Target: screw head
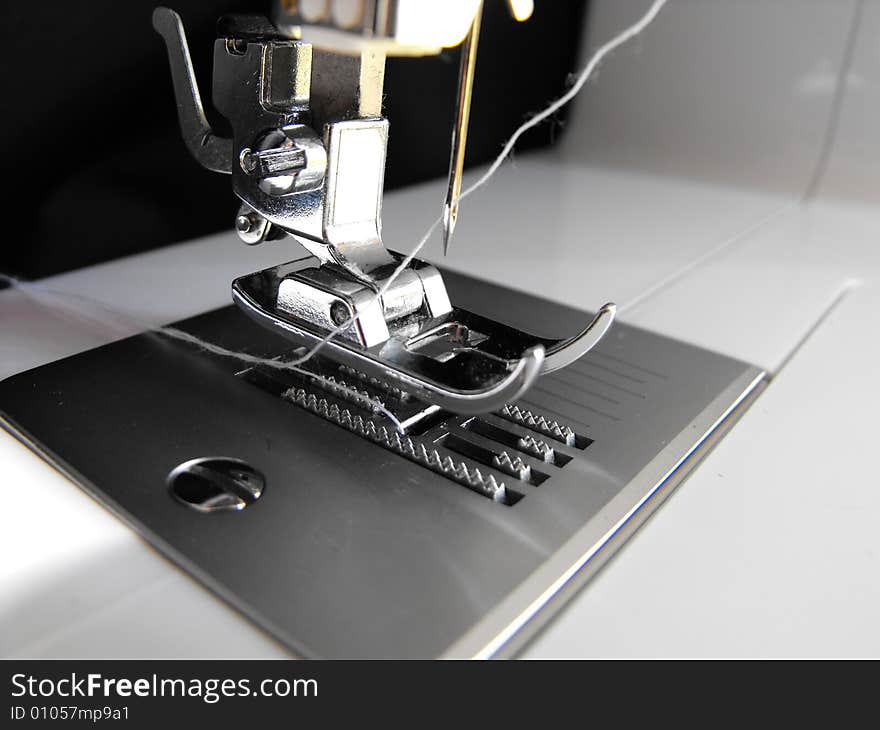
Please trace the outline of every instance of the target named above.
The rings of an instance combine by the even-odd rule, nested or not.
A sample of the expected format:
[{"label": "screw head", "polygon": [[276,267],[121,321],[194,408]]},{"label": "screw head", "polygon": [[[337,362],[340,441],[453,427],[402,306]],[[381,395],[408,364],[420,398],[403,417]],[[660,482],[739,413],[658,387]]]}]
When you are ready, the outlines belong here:
[{"label": "screw head", "polygon": [[250,216],[242,214],[237,216],[235,221],[236,229],[239,233],[245,234],[250,232],[253,228],[253,224]]},{"label": "screw head", "polygon": [[241,240],[248,245],[255,245],[260,243],[266,238],[270,231],[271,225],[268,221],[256,212],[247,208],[246,206],[242,206],[239,211],[235,219],[235,228]]},{"label": "screw head", "polygon": [[346,304],[340,300],[337,300],[331,305],[330,314],[331,319],[335,325],[340,326],[350,319],[350,315],[349,310]]},{"label": "screw head", "polygon": [[259,160],[257,156],[249,147],[244,147],[239,154],[239,162],[241,167],[246,173],[250,174],[254,172],[258,166]]}]

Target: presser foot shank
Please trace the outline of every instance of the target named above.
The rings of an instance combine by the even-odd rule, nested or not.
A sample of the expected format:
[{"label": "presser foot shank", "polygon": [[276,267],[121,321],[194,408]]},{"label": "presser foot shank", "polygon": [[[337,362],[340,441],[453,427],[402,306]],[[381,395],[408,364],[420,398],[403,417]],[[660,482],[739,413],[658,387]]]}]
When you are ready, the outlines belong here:
[{"label": "presser foot shank", "polygon": [[[581,357],[599,342],[614,320],[616,305],[606,304],[580,333],[567,339],[548,339],[526,333],[460,308],[449,307],[437,315],[428,305],[392,321],[385,321],[374,297],[364,299],[363,292],[336,284],[335,288],[323,287],[328,271],[308,260],[281,265],[235,279],[232,286],[233,300],[253,320],[306,348],[316,347],[336,327],[349,321],[352,313],[360,312],[359,320],[322,345],[321,355],[412,393],[416,397],[458,414],[477,414],[497,410],[521,397],[541,374],[562,368]],[[377,328],[387,329],[377,336]]]}]

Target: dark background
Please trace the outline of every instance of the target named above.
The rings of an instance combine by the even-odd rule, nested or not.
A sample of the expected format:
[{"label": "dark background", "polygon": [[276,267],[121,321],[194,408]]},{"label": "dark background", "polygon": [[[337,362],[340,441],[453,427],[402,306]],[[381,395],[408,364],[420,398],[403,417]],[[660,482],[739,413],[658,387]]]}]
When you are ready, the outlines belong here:
[{"label": "dark background", "polygon": [[[151,13],[158,0],[92,0],[74,3],[52,0],[38,4],[8,1],[1,9],[3,109],[0,125],[4,146],[8,225],[0,249],[0,271],[36,278],[230,228],[237,205],[227,176],[205,171],[190,157],[181,140],[167,59],[161,38],[151,29]],[[486,0],[468,145],[468,165],[491,160],[519,122],[565,91],[568,75],[575,70],[586,0],[537,0],[533,19],[520,25],[510,18],[504,0]],[[457,48],[430,59],[389,59],[386,72],[386,113],[391,123],[386,189],[446,174],[458,68]],[[205,103],[210,101],[211,60],[218,16],[233,12],[270,12],[270,0],[169,0],[186,24],[191,53]],[[561,119],[528,133],[517,147],[521,150],[551,143],[562,131]]]}]

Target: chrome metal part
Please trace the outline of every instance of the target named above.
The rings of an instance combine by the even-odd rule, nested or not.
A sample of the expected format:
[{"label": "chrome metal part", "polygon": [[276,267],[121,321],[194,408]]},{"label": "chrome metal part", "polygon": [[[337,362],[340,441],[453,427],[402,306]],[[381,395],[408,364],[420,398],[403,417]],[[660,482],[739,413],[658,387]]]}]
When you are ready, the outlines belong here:
[{"label": "chrome metal part", "polygon": [[235,220],[235,227],[240,239],[247,245],[255,245],[261,243],[266,240],[271,230],[271,224],[264,218],[246,204],[241,204]]},{"label": "chrome metal part", "polygon": [[257,149],[243,148],[239,154],[239,165],[246,174],[259,180],[259,186],[264,192],[274,196],[290,195],[320,190],[324,182],[327,165],[326,151],[322,142],[311,128],[301,124],[292,124],[264,134],[258,143]]},{"label": "chrome metal part", "polygon": [[387,292],[382,295],[381,300],[384,316],[389,323],[406,316],[417,313],[421,310],[426,298],[423,281],[416,269],[404,269]]},{"label": "chrome metal part", "polygon": [[[614,305],[605,305],[589,325],[569,340],[543,339],[511,330],[452,305],[439,270],[417,260],[398,273],[401,258],[384,248],[380,225],[389,122],[381,116],[385,55],[382,45],[361,45],[347,55],[335,47],[314,51],[310,43],[279,37],[267,24],[252,18],[221,25],[223,36],[214,43],[214,106],[231,123],[236,164],[231,164],[233,190],[242,202],[235,226],[244,243],[254,244],[289,233],[318,260],[308,269],[283,265],[235,281],[232,298],[252,318],[301,345],[316,345],[348,319],[354,320],[336,340],[332,337],[323,347],[332,357],[413,391],[445,409],[477,413],[496,409],[525,391],[539,374],[563,367],[594,347],[614,319]],[[160,8],[153,18],[168,47],[185,136],[198,158],[203,143],[217,146],[205,120],[179,16]],[[456,132],[454,136],[445,232],[447,243],[457,215],[481,7],[477,1],[470,10],[460,8],[472,29],[463,52]],[[381,26],[392,34],[394,44],[406,34],[407,12],[416,7],[406,2],[393,4],[397,26]],[[374,16],[360,21],[385,23]]]},{"label": "chrome metal part", "polygon": [[522,451],[539,459],[544,462],[551,463],[555,460],[555,450],[542,440],[538,439],[531,435],[521,437],[517,442],[517,445]]},{"label": "chrome metal part", "polygon": [[316,49],[313,53],[311,107],[312,124],[318,130],[333,122],[362,118],[381,118],[384,83],[385,57],[384,52],[366,50],[350,55]]},{"label": "chrome metal part", "polygon": [[410,397],[409,393],[389,384],[388,382],[367,375],[359,371],[344,365],[339,365],[340,372],[353,379],[390,394],[396,399],[402,401],[407,401]]},{"label": "chrome metal part", "polygon": [[[313,51],[309,43],[254,36],[252,22],[226,28],[229,33],[243,33],[242,37],[220,38],[214,46],[214,106],[231,122],[238,165],[232,165],[233,188],[247,209],[240,212],[235,225],[246,244],[264,241],[271,226],[293,235],[322,262],[343,268],[377,292],[396,269],[397,261],[381,244],[381,206],[389,122],[380,117],[384,70],[384,54],[366,49],[354,57]],[[383,298],[383,312],[393,320],[425,306],[436,316],[451,309],[441,278],[433,268],[416,264],[388,287]],[[175,79],[185,78],[188,96],[198,101],[196,118],[204,119],[179,17],[171,11],[157,10],[157,25],[168,43]],[[305,300],[295,308],[308,313],[322,307],[324,302]],[[308,113],[311,124],[325,132],[325,139],[301,121]],[[181,121],[186,135],[193,113]],[[207,122],[195,126],[204,134]],[[344,290],[347,286],[343,276],[338,282]]]},{"label": "chrome metal part", "polygon": [[320,330],[328,331],[357,316],[356,320],[338,334],[342,338],[351,340],[367,347],[381,344],[389,338],[389,329],[380,303],[376,300],[375,292],[364,284],[339,272],[334,272],[328,267],[315,267],[292,273],[279,282],[276,301],[277,310],[309,324]]},{"label": "chrome metal part", "polygon": [[323,240],[332,246],[334,260],[361,278],[370,278],[378,268],[395,265],[396,261],[381,243],[381,210],[388,131],[388,121],[384,119],[358,120],[334,122],[328,126],[328,164],[324,203]]},{"label": "chrome metal part", "polygon": [[[502,475],[506,474],[521,479],[528,469],[525,465],[502,460],[500,466],[486,459],[481,464],[496,468],[497,474],[468,459],[462,459],[455,449],[448,449],[443,441],[436,438],[434,426],[449,419],[451,415],[433,405],[422,403],[404,391],[391,391],[372,381],[365,374],[350,370],[318,355],[296,371],[257,365],[238,374],[242,378],[331,422],[424,466],[497,502],[513,505],[522,495],[506,487]],[[290,357],[295,358],[302,351],[294,351]],[[350,381],[343,380],[343,375],[350,375]],[[289,358],[281,357],[279,365]]]},{"label": "chrome metal part", "polygon": [[181,18],[176,12],[164,7],[157,7],[152,15],[154,28],[165,40],[171,71],[182,135],[189,151],[201,165],[212,171],[228,174],[232,172],[233,145],[232,140],[216,136],[206,118],[192,64]]},{"label": "chrome metal part", "polygon": [[432,317],[439,317],[451,311],[452,305],[444,281],[443,277],[437,268],[423,262],[414,262],[413,268],[421,281],[424,294],[424,300],[427,312]]},{"label": "chrome metal part", "polygon": [[[214,42],[214,105],[232,126],[236,163],[232,168],[233,191],[243,201],[273,224],[289,232],[321,240],[322,182],[325,165],[323,144],[315,132],[300,122],[308,111],[308,94],[311,71],[311,49],[305,44],[290,41],[243,39],[236,52],[231,52],[225,38]],[[289,107],[280,110],[282,99],[289,99],[286,92],[278,99],[265,89],[277,86],[264,76],[264,69],[270,65],[279,73],[282,62],[286,64],[286,73],[295,79],[292,84],[298,91]]]},{"label": "chrome metal part", "polygon": [[[319,355],[295,371],[274,371],[262,366],[256,366],[238,375],[259,385],[271,384],[267,389],[274,393],[284,396],[302,387],[323,397],[333,399],[342,407],[349,403],[362,411],[362,415],[379,418],[378,425],[384,424],[403,434],[415,437],[426,432],[435,421],[438,415],[449,416],[436,406],[420,402],[405,391],[391,389],[363,374],[332,362]],[[302,351],[294,350],[292,357],[298,355]],[[282,362],[288,358],[281,357]]]},{"label": "chrome metal part", "polygon": [[339,334],[368,348],[385,342],[390,335],[389,326],[398,320],[413,315],[429,318],[445,314],[452,310],[443,288],[441,298],[430,285],[432,278],[440,276],[436,269],[428,266],[418,269],[408,269],[402,272],[393,285],[377,300],[377,291],[384,282],[381,278],[371,285],[330,261],[323,266],[288,272],[279,282],[275,308],[293,320],[300,320],[327,331],[332,330],[350,320],[355,321]]},{"label": "chrome metal part", "polygon": [[[263,40],[259,78],[259,103],[266,111],[288,116],[297,111],[305,111],[310,108],[313,48],[307,43]],[[229,55],[236,55],[234,48]]]},{"label": "chrome metal part", "polygon": [[551,372],[565,367],[580,358],[596,346],[613,324],[616,314],[616,305],[612,303],[606,303],[598,311],[593,319],[582,331],[568,339],[560,340],[548,346],[546,351],[543,372]]},{"label": "chrome metal part", "polygon": [[[543,349],[539,346],[528,349],[516,360],[511,361],[472,351],[469,364],[456,363],[441,369],[423,367],[426,359],[407,351],[403,342],[392,337],[383,344],[364,349],[347,347],[345,340],[329,340],[324,348],[337,362],[363,370],[373,377],[384,378],[397,387],[405,387],[427,401],[454,412],[477,413],[495,409],[524,392],[539,374],[543,358]],[[314,347],[323,339],[306,323],[291,323],[282,318],[269,317],[266,309],[255,304],[250,296],[241,288],[234,291],[234,298],[243,311],[256,321],[276,331],[281,331],[298,342]]]},{"label": "chrome metal part", "polygon": [[229,121],[233,132],[233,140],[217,138],[206,121],[180,17],[168,8],[156,8],[153,25],[166,41],[184,139],[196,159],[208,169],[231,173],[234,193],[248,206],[281,230],[322,241],[323,199],[322,183],[326,165],[324,148],[320,136],[300,122],[309,113],[310,87],[312,72],[312,49],[309,44],[273,37],[220,37],[214,47],[213,99],[215,108]]},{"label": "chrome metal part", "polygon": [[[534,336],[458,308],[437,316],[423,311],[419,317],[388,322],[388,339],[371,345],[355,345],[348,339],[331,339],[323,345],[322,352],[332,359],[411,392],[418,397],[457,413],[483,413],[499,409],[525,392],[545,369],[545,352],[553,353],[554,369],[575,359],[596,342],[610,325],[614,315],[613,305],[606,305],[586,329],[571,339],[555,340]],[[330,292],[320,294],[321,313],[296,314],[306,310],[301,303],[289,298],[279,307],[279,292],[288,288],[287,280],[300,281],[302,272],[315,268],[309,260],[274,267],[233,281],[233,299],[250,318],[301,346],[312,347],[320,343],[328,329]],[[471,332],[481,334],[480,340],[472,339]]]},{"label": "chrome metal part", "polygon": [[[333,363],[320,373],[336,373],[336,385],[281,369],[265,368],[280,378],[277,388],[249,380],[241,363],[153,333],[139,334],[0,382],[2,423],[140,533],[151,544],[299,656],[332,658],[485,657],[502,655],[555,611],[583,576],[591,574],[691,467],[703,444],[719,433],[761,384],[761,370],[730,358],[620,323],[613,337],[561,372],[545,375],[522,399],[501,404],[576,434],[570,446],[536,428],[490,413],[479,417],[518,439],[531,436],[552,446],[557,458],[550,464],[463,425],[474,418],[435,411],[406,427],[398,448],[392,424],[370,405],[377,398],[400,419],[428,412],[432,405],[381,375]],[[203,515],[169,498],[166,479],[175,466],[210,453],[242,459],[264,475],[267,486],[259,500],[241,511]],[[585,313],[448,273],[444,275],[453,301],[524,331],[552,321],[557,335],[578,330]],[[260,327],[247,327],[239,309],[230,307],[173,325],[203,340],[281,361],[295,357],[289,342]],[[522,496],[513,504],[488,497],[492,490],[472,489],[458,464]],[[524,480],[476,458],[489,452],[529,466],[533,478]],[[343,411],[376,423],[377,440],[343,424]],[[307,392],[304,405],[282,396],[293,386]],[[356,387],[367,400],[357,402],[348,387]],[[459,453],[463,441],[475,449],[471,455]],[[432,466],[420,457],[423,443]]]},{"label": "chrome metal part", "polygon": [[248,174],[264,178],[278,175],[285,172],[292,173],[299,172],[306,164],[305,156],[302,150],[294,147],[271,147],[263,150],[253,151],[249,148],[244,148],[239,156],[240,163],[244,171]]},{"label": "chrome metal part", "polygon": [[464,485],[497,502],[506,502],[510,499],[508,491],[503,482],[499,482],[493,474],[485,474],[477,467],[469,467],[467,463],[455,459],[450,456],[442,457],[438,449],[431,449],[423,443],[417,444],[411,437],[403,436],[392,428],[385,426],[376,427],[374,423],[337,406],[329,404],[326,398],[319,397],[302,389],[298,389],[285,394],[286,398],[308,410],[388,449]]},{"label": "chrome metal part", "polygon": [[507,404],[496,414],[503,418],[548,436],[569,446],[576,446],[576,437],[574,431],[568,426],[559,424],[556,420],[551,420],[542,415],[535,415],[530,410],[522,408],[514,404]]},{"label": "chrome metal part", "polygon": [[493,465],[500,470],[510,474],[523,481],[528,481],[531,475],[531,466],[527,464],[518,456],[511,458],[508,452],[504,451],[499,454],[492,457]]}]

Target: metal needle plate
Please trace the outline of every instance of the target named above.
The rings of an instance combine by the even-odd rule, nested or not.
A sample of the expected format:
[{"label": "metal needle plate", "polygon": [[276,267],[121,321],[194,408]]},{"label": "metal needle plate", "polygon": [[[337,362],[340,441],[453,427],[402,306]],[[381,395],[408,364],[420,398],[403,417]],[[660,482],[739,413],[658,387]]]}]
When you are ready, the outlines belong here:
[{"label": "metal needle plate", "polygon": [[[5,426],[121,517],[170,558],[298,654],[309,657],[359,657],[495,656],[511,652],[647,513],[653,502],[691,466],[693,455],[761,383],[762,372],[748,364],[618,323],[600,345],[571,366],[541,377],[523,400],[491,413],[473,416],[418,417],[419,407],[379,380],[340,371],[339,377],[412,421],[398,443],[366,402],[324,383],[266,385],[245,376],[249,366],[155,334],[139,335],[14,376],[0,383],[0,408]],[[584,313],[447,273],[450,295],[463,307],[527,331],[541,331],[563,339],[583,325]],[[169,493],[168,477],[178,466],[206,457],[238,460],[260,475],[260,496],[245,509],[197,510]],[[291,342],[253,324],[233,306],[177,324],[218,345],[271,357],[289,357]],[[495,499],[495,490],[479,488],[490,476],[517,499]],[[245,492],[221,478],[233,494]]]}]

